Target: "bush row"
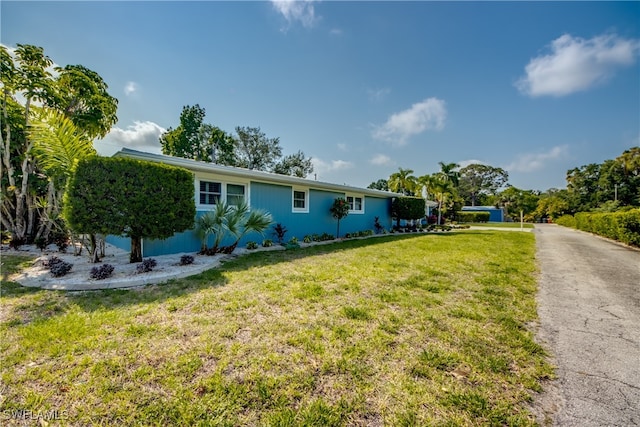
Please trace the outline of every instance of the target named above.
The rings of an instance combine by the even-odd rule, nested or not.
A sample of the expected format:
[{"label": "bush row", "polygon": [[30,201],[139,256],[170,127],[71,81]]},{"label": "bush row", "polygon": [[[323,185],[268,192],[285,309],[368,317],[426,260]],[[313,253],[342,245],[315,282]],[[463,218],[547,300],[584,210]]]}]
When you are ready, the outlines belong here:
[{"label": "bush row", "polygon": [[490,212],[466,211],[460,211],[456,213],[457,222],[465,223],[488,222],[490,218]]},{"label": "bush row", "polygon": [[616,240],[634,246],[640,247],[640,209],[636,209],[622,212],[606,213],[578,213],[571,219],[566,216],[560,218],[556,221],[558,224],[572,227]]}]

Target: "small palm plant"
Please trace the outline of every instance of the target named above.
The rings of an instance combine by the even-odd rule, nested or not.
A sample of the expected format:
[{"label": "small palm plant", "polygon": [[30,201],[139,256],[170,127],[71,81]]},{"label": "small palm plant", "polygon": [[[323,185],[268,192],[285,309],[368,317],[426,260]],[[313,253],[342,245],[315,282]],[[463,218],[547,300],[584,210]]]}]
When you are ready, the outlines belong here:
[{"label": "small palm plant", "polygon": [[[214,210],[206,213],[197,219],[196,224],[196,233],[202,242],[201,253],[211,255],[217,254],[220,244],[228,231],[229,231],[227,218],[232,214],[232,208],[222,201],[220,203],[216,204]],[[213,247],[209,248],[208,245],[209,238],[211,235],[215,235]]]},{"label": "small palm plant", "polygon": [[227,225],[229,232],[235,235],[236,239],[231,245],[225,248],[225,253],[232,253],[235,249],[240,241],[247,233],[256,232],[264,236],[264,231],[268,229],[273,222],[272,216],[267,212],[258,209],[250,211],[245,201],[234,208],[227,219]]}]

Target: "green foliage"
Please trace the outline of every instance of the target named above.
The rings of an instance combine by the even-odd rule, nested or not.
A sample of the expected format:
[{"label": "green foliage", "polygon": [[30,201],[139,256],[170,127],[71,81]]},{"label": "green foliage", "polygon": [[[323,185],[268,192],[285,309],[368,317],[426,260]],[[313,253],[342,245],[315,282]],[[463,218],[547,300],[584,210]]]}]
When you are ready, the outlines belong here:
[{"label": "green foliage", "polygon": [[238,166],[249,169],[265,171],[271,171],[282,154],[282,149],[280,145],[279,138],[268,138],[265,133],[261,131],[260,127],[243,127],[237,126],[236,131],[238,138]]},{"label": "green foliage", "polygon": [[339,231],[340,221],[344,218],[349,214],[349,210],[350,208],[348,202],[344,198],[338,197],[334,201],[330,208],[330,212],[333,218],[337,220],[337,232],[336,234],[339,238],[340,234]]},{"label": "green foliage", "polygon": [[460,170],[460,177],[458,190],[460,195],[464,200],[466,204],[475,206],[479,198],[483,195],[491,195],[495,193],[508,182],[508,172],[500,168],[482,164],[472,164],[465,167]]},{"label": "green foliage", "polygon": [[247,241],[246,248],[249,250],[254,250],[258,248],[258,246],[257,242],[253,241],[249,241],[248,243]]},{"label": "green foliage", "polygon": [[391,213],[393,218],[411,220],[421,218],[425,216],[425,199],[414,197],[398,197],[393,199],[391,207]]},{"label": "green foliage", "polygon": [[388,186],[391,191],[395,192],[400,193],[406,196],[412,196],[415,194],[417,182],[417,178],[412,175],[414,171],[410,169],[399,168],[398,172],[391,174],[388,181]]},{"label": "green foliage", "polygon": [[195,210],[193,176],[188,170],[160,164],[123,158],[109,158],[95,157],[82,160],[78,163],[76,172],[69,181],[65,199],[63,214],[69,226],[78,233],[123,235],[131,238],[131,262],[139,262],[142,258],[140,242],[142,238],[164,239],[192,227],[194,223]]},{"label": "green foliage", "polygon": [[367,188],[371,189],[375,189],[383,191],[390,191],[389,187],[388,180],[384,179],[378,179],[378,180],[369,184]]},{"label": "green foliage", "polygon": [[587,213],[583,212],[575,214],[575,227],[580,230],[586,231],[619,241],[630,245],[640,247],[640,209],[629,210],[629,211],[610,213]]},{"label": "green foliage", "polygon": [[273,169],[273,172],[279,174],[299,177],[304,178],[313,172],[314,169],[311,158],[306,158],[302,151],[298,151],[297,153],[285,156],[276,163]]},{"label": "green foliage", "polygon": [[576,228],[576,221],[573,215],[564,215],[554,220],[555,222],[556,223],[563,226],[572,228]]},{"label": "green foliage", "polygon": [[464,211],[460,211],[456,213],[457,222],[465,223],[488,222],[490,218],[490,212],[480,212]]}]

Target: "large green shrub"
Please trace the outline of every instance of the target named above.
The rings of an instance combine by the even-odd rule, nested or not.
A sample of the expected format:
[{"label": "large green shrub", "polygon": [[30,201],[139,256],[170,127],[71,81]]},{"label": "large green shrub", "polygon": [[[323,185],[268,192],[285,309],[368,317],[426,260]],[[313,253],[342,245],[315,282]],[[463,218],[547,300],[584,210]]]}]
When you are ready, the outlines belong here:
[{"label": "large green shrub", "polygon": [[606,237],[631,245],[640,247],[640,209],[636,209],[622,212],[608,213],[587,213],[583,212],[575,214],[575,220],[576,228],[580,230],[586,231]]},{"label": "large green shrub", "polygon": [[555,224],[556,223],[563,226],[572,228],[576,228],[576,219],[571,215],[563,215],[555,220]]},{"label": "large green shrub", "polygon": [[401,219],[408,220],[413,220],[425,217],[425,199],[414,197],[398,197],[393,199],[391,207],[391,211],[392,217],[396,219],[398,226]]},{"label": "large green shrub", "polygon": [[465,223],[488,222],[490,218],[490,212],[472,211],[460,211],[456,213],[457,222]]},{"label": "large green shrub", "polygon": [[195,209],[193,175],[187,170],[166,165],[123,158],[95,157],[79,161],[74,175],[70,179],[65,196],[64,215],[67,222],[74,231],[81,233],[121,235],[131,238],[130,262],[142,261],[141,238],[164,239],[192,227],[194,223]]}]

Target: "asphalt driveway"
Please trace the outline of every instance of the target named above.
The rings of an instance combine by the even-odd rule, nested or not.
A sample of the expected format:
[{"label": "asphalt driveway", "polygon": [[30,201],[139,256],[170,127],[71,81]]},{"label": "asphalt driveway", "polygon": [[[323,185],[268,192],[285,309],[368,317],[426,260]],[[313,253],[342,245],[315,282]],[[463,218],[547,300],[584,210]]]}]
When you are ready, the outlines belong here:
[{"label": "asphalt driveway", "polygon": [[552,224],[539,224],[535,229],[538,262],[540,269],[538,303],[540,322],[538,338],[552,354],[558,379],[549,383],[535,405],[541,422],[546,425],[569,426],[640,426],[640,252],[592,235]]}]

